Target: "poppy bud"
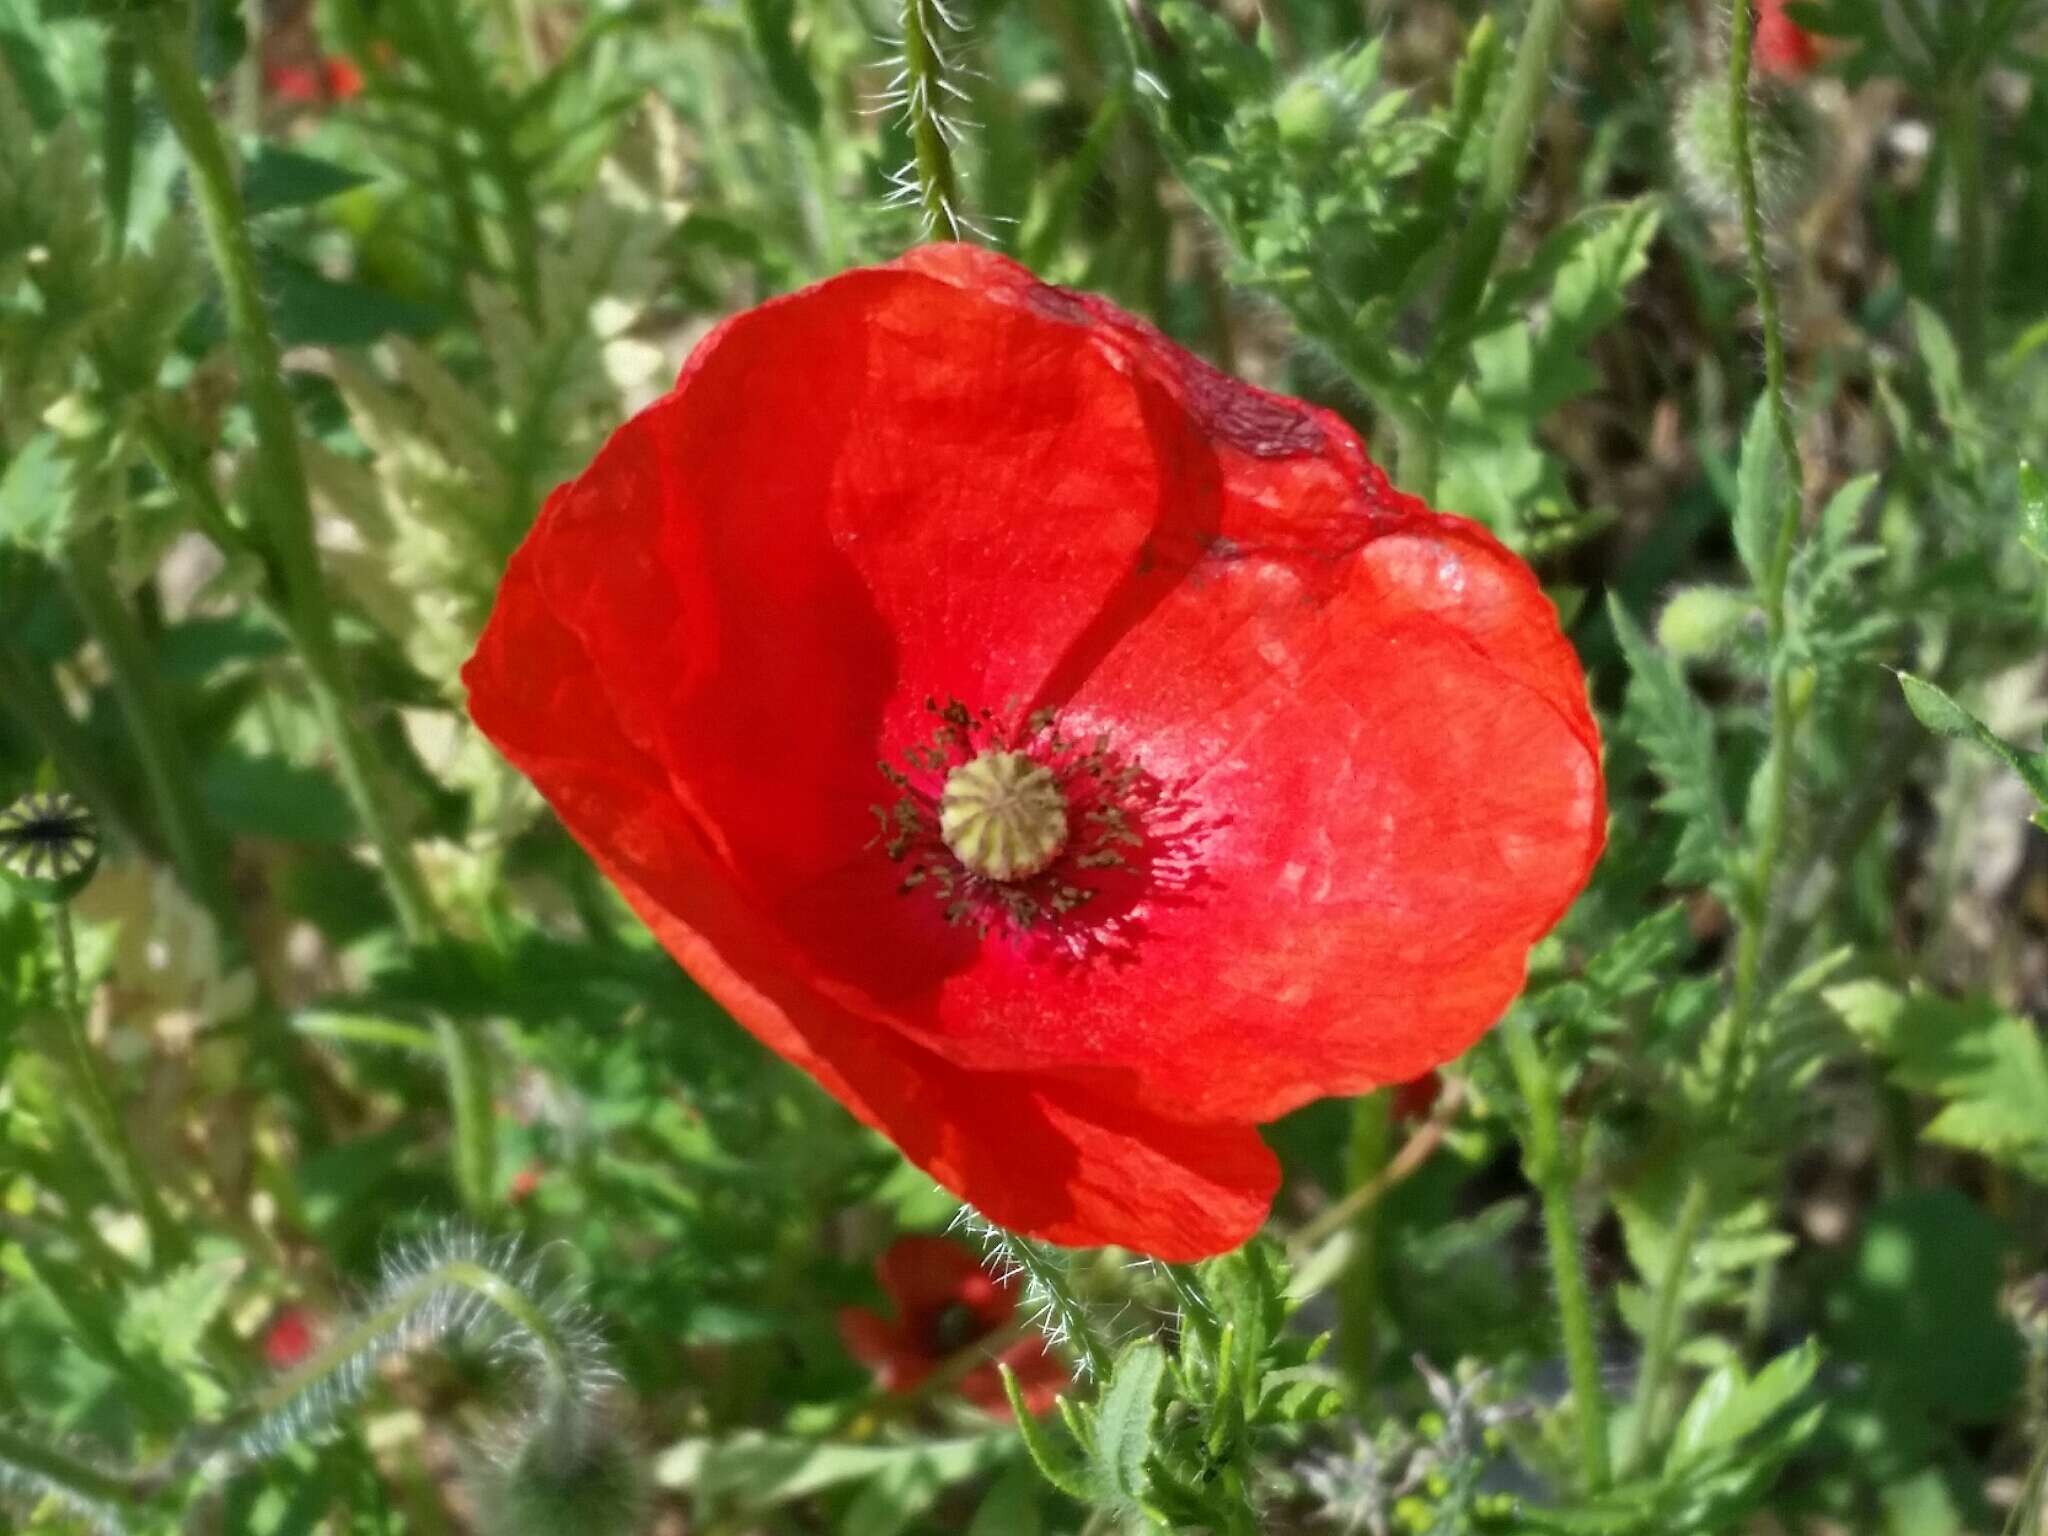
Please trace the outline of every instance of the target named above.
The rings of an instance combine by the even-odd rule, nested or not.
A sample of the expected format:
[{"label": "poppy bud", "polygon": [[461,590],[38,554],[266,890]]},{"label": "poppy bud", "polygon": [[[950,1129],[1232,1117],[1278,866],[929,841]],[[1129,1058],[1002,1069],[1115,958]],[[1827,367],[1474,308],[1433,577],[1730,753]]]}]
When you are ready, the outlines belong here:
[{"label": "poppy bud", "polygon": [[[1720,217],[1736,217],[1740,209],[1740,184],[1730,108],[1731,90],[1725,71],[1716,68],[1690,82],[1679,95],[1674,132],[1678,160],[1687,190],[1702,210]],[[1760,81],[1753,88],[1749,118],[1751,154],[1755,168],[1759,208],[1766,219],[1775,219],[1791,211],[1802,199],[1808,187],[1818,124],[1809,106],[1793,92]]]},{"label": "poppy bud", "polygon": [[1323,82],[1313,78],[1304,78],[1294,82],[1281,92],[1274,104],[1273,113],[1282,143],[1289,149],[1308,151],[1319,149],[1331,142],[1338,124],[1338,104]]},{"label": "poppy bud", "polygon": [[98,866],[101,851],[97,821],[83,801],[65,792],[26,794],[0,812],[0,874],[32,900],[51,903],[67,901],[90,881]]},{"label": "poppy bud", "polygon": [[641,1528],[644,1505],[643,1485],[628,1442],[606,1415],[563,1396],[526,1424],[514,1446],[478,1477],[479,1528],[487,1536],[555,1536],[570,1530],[581,1536],[629,1536]]},{"label": "poppy bud", "polygon": [[1656,632],[1661,647],[1683,660],[1702,660],[1725,655],[1733,646],[1745,623],[1758,613],[1755,603],[1736,589],[1704,585],[1680,589],[1669,600],[1658,618]]}]

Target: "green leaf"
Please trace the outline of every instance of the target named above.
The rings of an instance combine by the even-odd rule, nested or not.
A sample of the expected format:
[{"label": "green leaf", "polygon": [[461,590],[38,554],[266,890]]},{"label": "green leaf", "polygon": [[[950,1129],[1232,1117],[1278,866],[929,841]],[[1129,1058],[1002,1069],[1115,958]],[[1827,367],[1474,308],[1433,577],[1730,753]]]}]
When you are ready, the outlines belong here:
[{"label": "green leaf", "polygon": [[1999,1306],[2006,1238],[1991,1217],[1957,1190],[1940,1188],[1905,1192],[1868,1211],[1850,1271],[1828,1294],[1837,1343],[1830,1355],[1847,1355],[1866,1364],[1882,1391],[1923,1413],[1931,1411],[1959,1423],[1993,1423],[2004,1415],[2022,1378],[2022,1348],[2019,1336]]},{"label": "green leaf", "polygon": [[1975,743],[2001,759],[2020,776],[2038,803],[2048,808],[2048,752],[2028,752],[2004,740],[1979,721],[1939,687],[1902,670],[1896,674],[1910,709],[1923,725],[1940,736]]},{"label": "green leaf", "polygon": [[271,301],[281,341],[288,345],[363,346],[392,334],[421,337],[438,330],[448,318],[443,311],[361,283],[328,278],[310,266],[275,251],[263,253],[264,284]]},{"label": "green leaf", "polygon": [[1937,1096],[1945,1105],[1921,1133],[1929,1140],[1974,1151],[2048,1182],[2048,1058],[2035,1026],[1983,999],[1949,1000],[1917,987],[1904,992],[1878,981],[1859,981],[1826,989],[1824,999],[1855,1035],[1893,1064],[1892,1079],[1904,1088]]},{"label": "green leaf", "polygon": [[656,1483],[667,1488],[690,1488],[711,1502],[732,1502],[752,1511],[786,1503],[832,1487],[886,1475],[913,1483],[935,1477],[943,1487],[987,1469],[1008,1454],[1013,1443],[1007,1431],[903,1446],[859,1445],[742,1431],[722,1438],[700,1437],[676,1442],[655,1460]]},{"label": "green leaf", "polygon": [[120,1324],[122,1339],[132,1347],[149,1353],[176,1368],[198,1363],[203,1336],[224,1309],[244,1265],[236,1257],[195,1262],[170,1273],[158,1283],[131,1292]]},{"label": "green leaf", "polygon": [[1768,584],[1786,497],[1790,494],[1768,396],[1757,400],[1743,438],[1732,533],[1738,552],[1756,590],[1763,591]]},{"label": "green leaf", "polygon": [[1666,787],[1656,805],[1683,824],[1670,875],[1677,882],[1710,882],[1725,874],[1735,839],[1722,788],[1711,717],[1670,657],[1657,650],[1619,601],[1610,594],[1609,615],[1631,674],[1627,697],[1628,720]]},{"label": "green leaf", "polygon": [[273,144],[261,143],[249,159],[244,172],[242,189],[246,215],[253,217],[283,209],[313,204],[369,183],[370,177],[335,163]]},{"label": "green leaf", "polygon": [[1702,1383],[1681,1420],[1667,1456],[1666,1474],[1678,1472],[1731,1448],[1766,1425],[1804,1393],[1814,1377],[1819,1361],[1819,1351],[1812,1341],[1776,1358],[1752,1379],[1735,1362],[1717,1369]]},{"label": "green leaf", "polygon": [[2020,537],[2025,547],[2039,559],[2048,562],[2048,479],[2032,463],[2022,462],[2019,468],[2019,507]]},{"label": "green leaf", "polygon": [[206,763],[201,792],[208,807],[225,828],[235,833],[295,842],[334,843],[351,840],[357,829],[353,809],[335,780],[325,772],[271,756],[258,757],[223,750]]},{"label": "green leaf", "polygon": [[1091,1467],[1091,1492],[1097,1500],[1127,1514],[1141,1510],[1146,1490],[1145,1464],[1151,1448],[1156,1399],[1166,1372],[1166,1355],[1156,1342],[1145,1338],[1129,1346],[1119,1358],[1097,1408],[1096,1441]]},{"label": "green leaf", "polygon": [[1005,1392],[1012,1409],[1018,1432],[1033,1463],[1050,1484],[1070,1497],[1085,1500],[1091,1495],[1088,1471],[1070,1444],[1062,1444],[1047,1427],[1030,1413],[1014,1371],[1006,1364],[999,1367]]},{"label": "green leaf", "polygon": [[75,501],[73,469],[55,432],[40,431],[31,436],[0,473],[0,546],[10,542],[45,553],[62,543],[70,530]]},{"label": "green leaf", "polygon": [[794,0],[744,0],[744,9],[754,42],[772,87],[784,107],[807,131],[816,132],[822,119],[823,104],[812,69],[799,52],[792,38],[795,9]]}]

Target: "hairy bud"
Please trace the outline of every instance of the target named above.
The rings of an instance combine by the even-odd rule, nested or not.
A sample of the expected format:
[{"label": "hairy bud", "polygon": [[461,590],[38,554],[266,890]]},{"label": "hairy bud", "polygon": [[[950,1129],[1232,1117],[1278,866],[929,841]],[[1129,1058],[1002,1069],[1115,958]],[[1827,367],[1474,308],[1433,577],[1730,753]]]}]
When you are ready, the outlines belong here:
[{"label": "hairy bud", "polygon": [[483,1536],[554,1536],[571,1530],[579,1536],[631,1536],[640,1530],[644,1513],[644,1490],[631,1450],[609,1413],[561,1396],[541,1409],[521,1429],[513,1443],[474,1476]]},{"label": "hairy bud", "polygon": [[1703,660],[1725,655],[1734,647],[1746,624],[1760,613],[1750,596],[1732,588],[1704,585],[1679,589],[1667,602],[1657,621],[1656,634],[1661,647],[1682,660]]},{"label": "hairy bud", "polygon": [[[1718,217],[1736,217],[1740,208],[1740,188],[1731,109],[1733,95],[1724,71],[1717,68],[1688,82],[1679,94],[1673,131],[1677,156],[1688,194],[1705,212]],[[1809,190],[1819,123],[1804,99],[1794,92],[1760,81],[1753,83],[1749,120],[1751,148],[1756,169],[1759,210],[1767,220],[1775,220],[1795,210]]]}]

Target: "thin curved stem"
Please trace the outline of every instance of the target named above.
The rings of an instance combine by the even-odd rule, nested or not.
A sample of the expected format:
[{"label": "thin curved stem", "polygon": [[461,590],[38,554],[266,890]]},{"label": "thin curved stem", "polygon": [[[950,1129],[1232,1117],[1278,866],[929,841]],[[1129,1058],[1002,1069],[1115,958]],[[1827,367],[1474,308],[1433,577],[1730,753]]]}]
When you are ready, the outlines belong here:
[{"label": "thin curved stem", "polygon": [[1611,1478],[1605,1393],[1601,1381],[1591,1298],[1573,1203],[1574,1166],[1564,1140],[1558,1084],[1525,1015],[1512,1012],[1500,1027],[1510,1063],[1528,1114],[1524,1169],[1539,1192],[1558,1307],[1560,1330],[1574,1406],[1582,1476],[1588,1493],[1605,1488]]}]

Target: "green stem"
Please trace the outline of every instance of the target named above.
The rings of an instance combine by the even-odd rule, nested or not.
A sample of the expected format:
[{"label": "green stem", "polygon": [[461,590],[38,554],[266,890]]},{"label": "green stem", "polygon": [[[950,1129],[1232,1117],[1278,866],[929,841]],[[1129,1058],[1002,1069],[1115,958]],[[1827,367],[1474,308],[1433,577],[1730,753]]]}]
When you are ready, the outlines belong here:
[{"label": "green stem", "polygon": [[102,186],[108,222],[108,249],[118,254],[125,245],[131,196],[137,130],[135,84],[137,62],[134,46],[120,26],[111,27],[103,56],[103,121]]},{"label": "green stem", "polygon": [[[1714,1076],[1713,1117],[1717,1125],[1734,1121],[1748,1037],[1762,1011],[1762,961],[1769,935],[1770,897],[1785,847],[1797,718],[1784,651],[1786,585],[1800,524],[1802,475],[1798,442],[1786,389],[1786,366],[1780,311],[1767,260],[1750,129],[1753,31],[1749,0],[1733,0],[1729,70],[1731,142],[1735,155],[1747,270],[1758,299],[1762,324],[1767,397],[1785,474],[1784,503],[1760,594],[1772,656],[1768,684],[1769,747],[1756,848],[1741,879],[1735,906],[1737,933],[1729,1028]],[[1666,1380],[1676,1354],[1685,1286],[1712,1202],[1712,1187],[1704,1172],[1693,1175],[1682,1197],[1665,1267],[1653,1293],[1644,1360],[1621,1464],[1623,1476],[1633,1470],[1657,1432]]]},{"label": "green stem", "polygon": [[1982,97],[1979,80],[1973,75],[1965,74],[1951,83],[1947,91],[1944,140],[1955,180],[1957,207],[1957,257],[1955,275],[1955,327],[1964,380],[1971,385],[1981,382],[1985,360],[1987,325],[1987,239]]},{"label": "green stem", "polygon": [[[1479,197],[1454,248],[1435,330],[1442,335],[1459,335],[1478,308],[1507,229],[1564,33],[1567,7],[1564,0],[1532,0],[1491,142]],[[1434,498],[1440,460],[1441,423],[1451,396],[1465,369],[1465,355],[1432,357],[1421,415],[1426,440],[1412,448],[1403,440],[1403,489],[1428,500]]]},{"label": "green stem", "polygon": [[60,567],[76,608],[106,665],[113,693],[136,750],[171,863],[185,889],[205,908],[236,964],[248,958],[248,950],[240,913],[226,876],[225,851],[199,796],[196,774],[146,640],[111,574],[113,552],[103,530],[94,530],[64,550]]},{"label": "green stem", "polygon": [[205,237],[223,290],[230,338],[255,429],[257,482],[252,500],[279,586],[280,610],[309,675],[316,712],[334,747],[342,780],[378,853],[383,874],[409,940],[428,938],[437,926],[427,889],[386,791],[369,738],[359,721],[318,559],[311,504],[292,401],[284,383],[281,355],[264,306],[260,277],[232,161],[182,37],[171,26],[161,24],[139,33],[142,56],[157,86],[165,115],[186,159]]},{"label": "green stem", "polygon": [[919,204],[927,233],[955,239],[960,235],[956,177],[942,116],[940,99],[946,90],[946,60],[933,35],[933,26],[945,24],[933,15],[933,0],[902,0],[901,21],[906,119],[911,136]]},{"label": "green stem", "polygon": [[433,1021],[434,1033],[449,1087],[455,1138],[454,1161],[457,1185],[466,1209],[478,1219],[487,1216],[496,1204],[496,1145],[489,1057],[474,1022],[438,1014]]},{"label": "green stem", "polygon": [[58,1008],[66,1065],[72,1078],[75,1107],[81,1126],[116,1184],[129,1196],[149,1232],[152,1260],[159,1268],[183,1259],[189,1248],[184,1236],[163,1203],[155,1181],[127,1133],[100,1070],[99,1060],[87,1036],[72,920],[68,904],[59,901],[49,908],[59,960],[60,999]]},{"label": "green stem", "polygon": [[[1342,1370],[1362,1402],[1369,1394],[1376,1357],[1376,1325],[1381,1302],[1378,1201],[1360,1208],[1348,1223],[1354,1244],[1335,1287],[1338,1310],[1338,1348]],[[1372,1186],[1385,1174],[1391,1149],[1392,1122],[1389,1091],[1379,1090],[1353,1100],[1345,1174],[1346,1191]]]},{"label": "green stem", "polygon": [[1561,1335],[1574,1406],[1582,1476],[1588,1493],[1604,1489],[1611,1478],[1605,1393],[1601,1382],[1591,1299],[1573,1202],[1575,1163],[1565,1144],[1557,1083],[1525,1014],[1511,1013],[1500,1028],[1511,1066],[1529,1117],[1523,1155],[1525,1172],[1539,1192],[1557,1300]]},{"label": "green stem", "polygon": [[32,1485],[58,1492],[61,1496],[87,1507],[127,1504],[144,1495],[146,1490],[134,1478],[94,1466],[39,1443],[0,1424],[0,1470],[17,1470]]}]

